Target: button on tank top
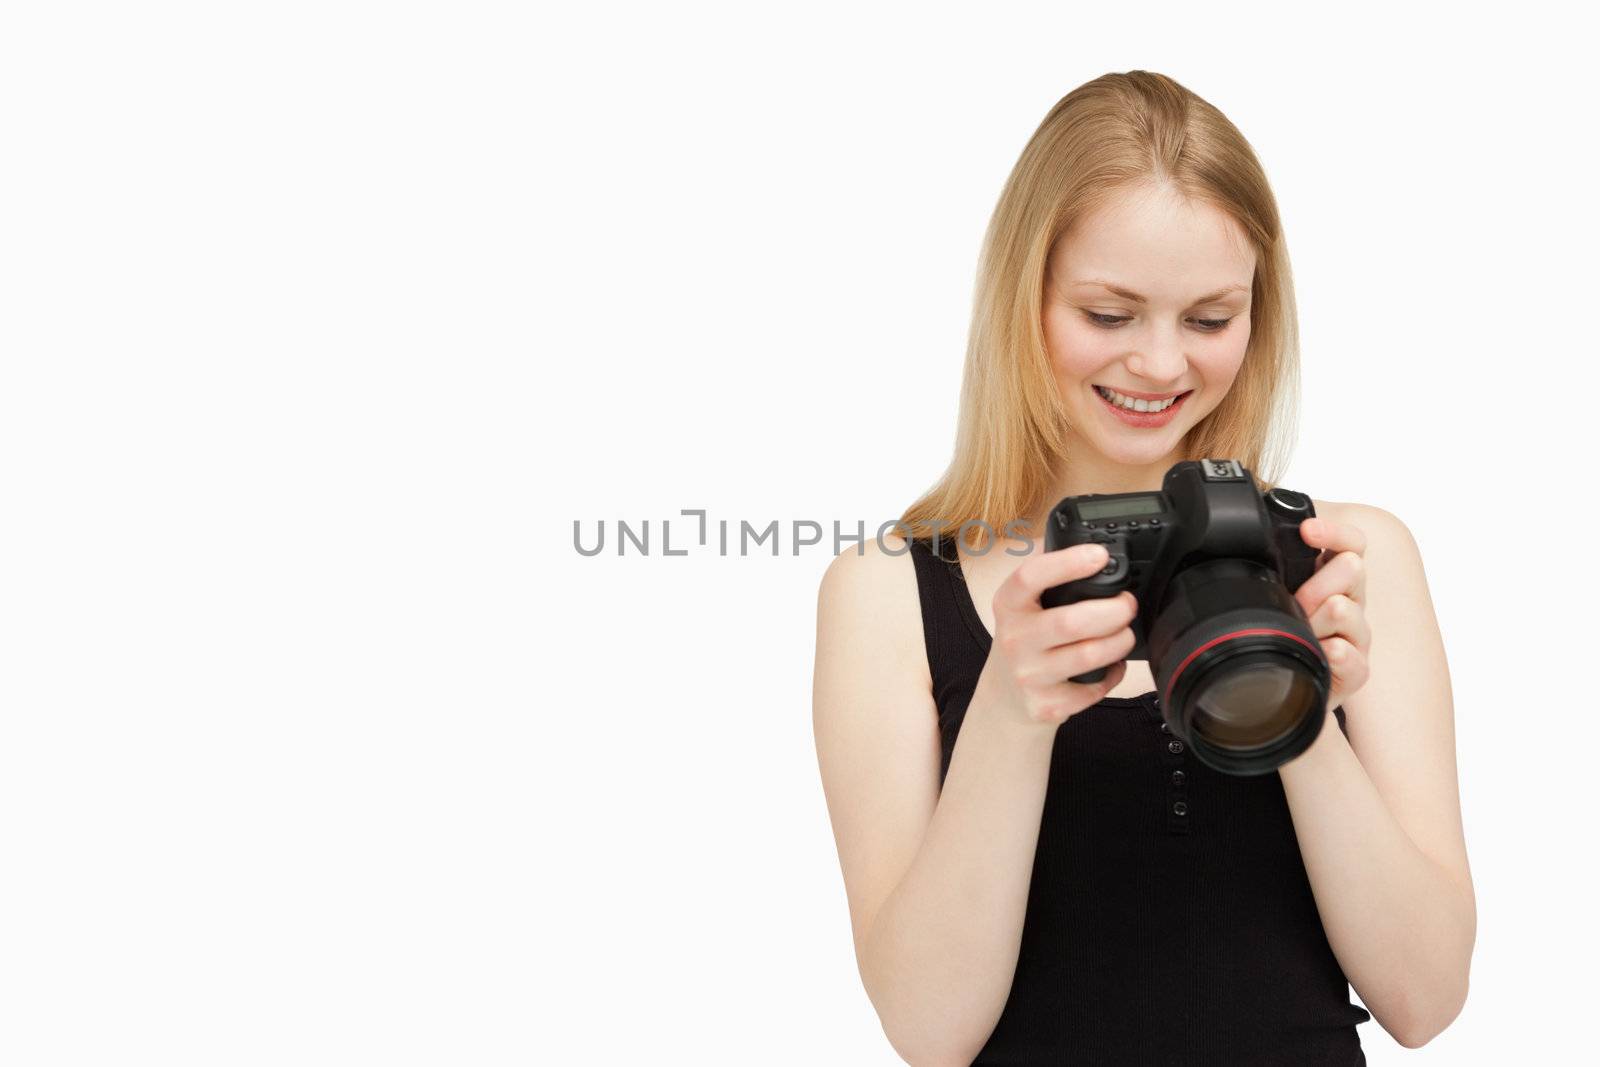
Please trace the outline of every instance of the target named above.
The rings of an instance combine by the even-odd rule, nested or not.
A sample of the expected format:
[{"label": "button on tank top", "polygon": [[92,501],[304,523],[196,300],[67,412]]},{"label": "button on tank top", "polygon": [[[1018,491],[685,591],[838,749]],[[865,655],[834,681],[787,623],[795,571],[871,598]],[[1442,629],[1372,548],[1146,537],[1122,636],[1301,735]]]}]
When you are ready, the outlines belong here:
[{"label": "button on tank top", "polygon": [[[1135,697],[1106,698],[1063,723],[1056,732],[1014,980],[1004,1010],[974,1065],[1130,1065],[1350,1067],[1366,1064],[1356,1027],[1372,1016],[1350,1000],[1350,986],[1327,941],[1303,863],[1280,775],[1231,776],[1203,765],[1165,728],[1154,691]],[[942,746],[941,784],[991,641],[966,585],[952,539],[911,542]],[[1345,729],[1343,708],[1335,708],[1336,721]]]}]

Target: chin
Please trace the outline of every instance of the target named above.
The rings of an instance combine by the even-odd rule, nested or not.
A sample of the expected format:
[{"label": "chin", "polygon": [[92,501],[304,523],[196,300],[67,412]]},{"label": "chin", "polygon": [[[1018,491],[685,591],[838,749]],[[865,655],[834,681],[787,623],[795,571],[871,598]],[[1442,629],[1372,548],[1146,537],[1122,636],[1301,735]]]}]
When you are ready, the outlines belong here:
[{"label": "chin", "polygon": [[1133,466],[1144,466],[1159,462],[1169,456],[1183,441],[1185,435],[1181,432],[1169,435],[1164,434],[1158,439],[1149,439],[1137,444],[1116,441],[1098,442],[1098,449],[1108,458],[1118,463]]}]

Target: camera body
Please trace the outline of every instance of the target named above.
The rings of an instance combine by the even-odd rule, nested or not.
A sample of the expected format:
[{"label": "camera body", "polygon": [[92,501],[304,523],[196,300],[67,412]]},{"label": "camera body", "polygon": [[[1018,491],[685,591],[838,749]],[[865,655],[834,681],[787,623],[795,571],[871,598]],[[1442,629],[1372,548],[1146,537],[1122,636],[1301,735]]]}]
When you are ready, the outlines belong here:
[{"label": "camera body", "polygon": [[[1298,525],[1315,514],[1310,496],[1278,487],[1261,493],[1248,470],[1232,458],[1181,461],[1167,471],[1160,492],[1079,495],[1060,500],[1047,521],[1046,550],[1084,543],[1104,543],[1110,558],[1101,573],[1046,589],[1040,601],[1045,608],[1133,591],[1139,607],[1131,627],[1137,642],[1127,658],[1150,660],[1165,715],[1176,729],[1189,725],[1196,689],[1185,703],[1183,687],[1222,662],[1223,672],[1234,671],[1234,703],[1250,667],[1258,671],[1249,699],[1276,698],[1272,685],[1298,690],[1294,697],[1308,706],[1316,693],[1325,701],[1331,674],[1319,643],[1293,594],[1315,571],[1319,551],[1302,541]],[[1242,728],[1228,734],[1226,705],[1216,719],[1205,719],[1244,749],[1282,748],[1280,737],[1270,743]],[[1071,680],[1096,683],[1105,677],[1102,668]],[[1234,773],[1260,773],[1260,759],[1251,771],[1235,760]],[[1211,689],[1212,710],[1229,685]],[[1281,676],[1263,688],[1260,671]],[[1323,717],[1318,714],[1309,728],[1313,740]]]}]

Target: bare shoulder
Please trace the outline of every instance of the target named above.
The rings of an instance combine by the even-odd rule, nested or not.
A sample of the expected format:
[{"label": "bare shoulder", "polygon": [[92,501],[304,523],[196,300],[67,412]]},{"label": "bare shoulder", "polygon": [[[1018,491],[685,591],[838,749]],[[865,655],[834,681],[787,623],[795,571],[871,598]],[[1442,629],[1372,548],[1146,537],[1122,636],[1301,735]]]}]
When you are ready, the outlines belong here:
[{"label": "bare shoulder", "polygon": [[880,539],[869,538],[861,545],[845,549],[829,563],[819,585],[817,614],[819,655],[823,652],[825,636],[832,647],[869,647],[893,658],[894,664],[932,684],[922,640],[922,621],[916,574],[908,543],[898,535],[887,533]]},{"label": "bare shoulder", "polygon": [[867,538],[860,544],[841,551],[829,564],[823,576],[822,592],[837,591],[858,587],[863,584],[894,583],[902,575],[914,578],[913,566],[907,541],[894,533],[884,533],[881,538]]},{"label": "bare shoulder", "polygon": [[1313,498],[1313,505],[1317,516],[1348,524],[1360,529],[1367,540],[1368,551],[1378,546],[1388,558],[1409,559],[1418,555],[1416,542],[1409,528],[1398,516],[1383,508],[1365,503],[1324,501]]}]

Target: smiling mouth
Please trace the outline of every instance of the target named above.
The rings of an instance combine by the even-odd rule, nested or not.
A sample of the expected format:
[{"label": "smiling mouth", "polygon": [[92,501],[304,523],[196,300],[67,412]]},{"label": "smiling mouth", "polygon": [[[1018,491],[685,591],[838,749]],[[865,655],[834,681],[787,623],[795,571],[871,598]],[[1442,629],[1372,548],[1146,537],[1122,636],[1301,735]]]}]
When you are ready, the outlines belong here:
[{"label": "smiling mouth", "polygon": [[1160,401],[1148,401],[1131,398],[1099,385],[1094,385],[1095,392],[1111,406],[1133,414],[1159,414],[1182,402],[1193,390],[1186,391]]}]

